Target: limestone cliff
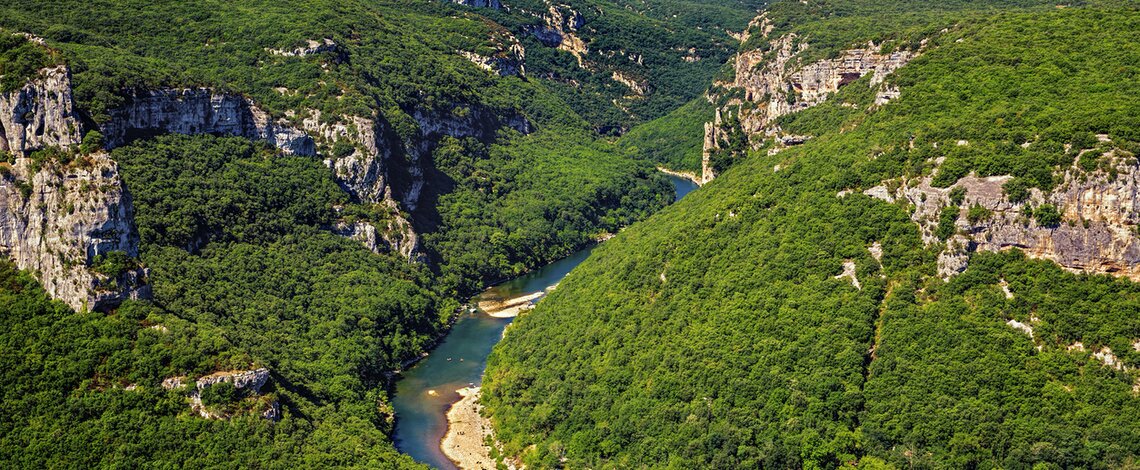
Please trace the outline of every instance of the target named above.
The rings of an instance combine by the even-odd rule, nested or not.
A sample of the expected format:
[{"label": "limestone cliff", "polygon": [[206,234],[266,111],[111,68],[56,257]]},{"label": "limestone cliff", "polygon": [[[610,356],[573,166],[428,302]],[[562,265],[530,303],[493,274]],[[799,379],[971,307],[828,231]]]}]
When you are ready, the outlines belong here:
[{"label": "limestone cliff", "polygon": [[40,71],[39,76],[18,90],[0,95],[0,151],[20,156],[45,147],[69,147],[80,142],[80,127],[75,112],[69,71],[64,65]]},{"label": "limestone cliff", "polygon": [[[111,112],[111,120],[101,128],[109,147],[120,146],[133,137],[159,133],[204,134],[239,136],[268,143],[291,155],[327,156],[325,164],[333,169],[337,182],[353,196],[363,202],[386,205],[395,212],[398,208],[387,182],[385,162],[389,154],[389,144],[381,140],[382,133],[375,120],[356,116],[340,116],[330,122],[317,110],[306,110],[304,118],[291,111],[285,118],[274,119],[247,98],[235,95],[216,93],[208,89],[163,89],[137,92],[130,96],[127,103]],[[387,232],[365,245],[374,251],[381,252],[391,249],[409,258],[414,256],[417,238],[406,221],[398,220],[386,227],[400,231],[396,233]],[[349,152],[336,155],[331,150],[337,142],[348,143]]]},{"label": "limestone cliff", "polygon": [[127,298],[147,297],[150,293],[145,283],[145,270],[134,266],[121,270],[105,271],[96,266],[103,256],[118,252],[129,258],[138,257],[138,236],[133,224],[133,211],[129,196],[123,189],[117,166],[104,152],[84,157],[67,165],[48,159],[42,162],[31,158],[17,158],[14,164],[0,163],[0,222],[0,250],[15,262],[18,267],[35,273],[47,292],[78,311],[100,309],[117,304]]},{"label": "limestone cliff", "polygon": [[[1112,161],[1110,171],[1102,168],[1088,173],[1075,164],[1059,174],[1061,183],[1048,193],[1034,189],[1026,202],[1010,202],[1001,188],[1011,177],[1005,176],[981,178],[971,175],[961,179],[949,188],[932,188],[930,176],[901,186],[892,191],[885,185],[866,190],[868,195],[889,201],[902,201],[915,207],[912,218],[919,226],[926,244],[939,243],[935,230],[942,210],[958,210],[957,232],[948,239],[939,259],[939,273],[946,278],[966,269],[969,253],[977,250],[994,251],[1015,248],[1023,249],[1028,256],[1052,261],[1069,270],[1092,273],[1105,273],[1140,281],[1140,168],[1135,157],[1120,150],[1112,150],[1101,157]],[[1028,212],[1045,204],[1058,208],[1062,217],[1061,224],[1043,227]],[[957,209],[950,203],[949,194],[955,188],[965,188],[965,198]],[[975,206],[986,209],[986,218],[971,220],[968,216],[969,208]],[[1080,158],[1092,158],[1094,154],[1086,153]]]},{"label": "limestone cliff", "polygon": [[647,95],[652,91],[651,87],[647,81],[619,71],[614,71],[611,78],[615,81],[627,87],[635,96],[639,97]]},{"label": "limestone cliff", "polygon": [[113,148],[125,144],[129,138],[157,133],[208,134],[239,136],[265,141],[279,148],[286,154],[315,155],[316,151],[313,139],[301,131],[283,122],[270,119],[267,114],[242,97],[215,93],[207,89],[167,89],[154,91],[139,91],[129,96],[126,104],[110,112],[111,119],[101,127],[108,147]]},{"label": "limestone cliff", "polygon": [[525,60],[526,50],[515,35],[503,28],[499,28],[492,31],[486,49],[493,51],[489,54],[483,54],[479,52],[465,51],[459,51],[459,54],[478,66],[499,76],[525,76]]},{"label": "limestone cliff", "polygon": [[554,47],[568,52],[575,56],[580,67],[587,68],[586,57],[589,51],[585,41],[576,32],[585,25],[585,20],[581,13],[567,5],[552,5],[543,16],[543,25],[529,28],[529,32],[547,47]]},{"label": "limestone cliff", "polygon": [[[733,81],[716,83],[717,94],[741,96],[727,99],[721,107],[722,111],[736,117],[733,121],[748,138],[753,148],[759,147],[765,139],[775,138],[777,152],[780,147],[800,143],[809,136],[787,136],[774,123],[777,118],[818,105],[841,88],[867,75],[871,75],[870,86],[878,89],[876,104],[881,105],[899,95],[899,90],[883,83],[885,78],[917,55],[917,51],[896,51],[884,54],[873,41],[862,46],[841,51],[836,58],[804,63],[802,54],[810,49],[810,41],[793,33],[768,38],[773,26],[762,14],[755,22],[755,28],[769,40],[768,47],[746,51],[737,55],[733,64],[735,72]],[[706,126],[705,166],[707,170],[702,179],[711,181],[715,176],[708,162],[711,154],[725,149],[718,144],[717,132],[724,132],[724,123],[718,119]]]},{"label": "limestone cliff", "polygon": [[[21,89],[0,95],[0,146],[11,158],[0,165],[0,250],[20,268],[34,273],[49,294],[78,310],[104,308],[131,297],[146,296],[145,270],[136,268],[108,271],[92,265],[107,255],[118,252],[129,258],[137,257],[138,236],[133,225],[133,213],[129,195],[124,191],[116,163],[103,153],[84,156],[65,163],[60,159],[73,157],[69,151],[79,143],[81,126],[75,115],[68,69],[62,66],[44,70]],[[31,158],[34,151],[51,150]]]},{"label": "limestone cliff", "polygon": [[[69,72],[65,65],[46,69],[20,89],[0,95],[0,154],[9,155],[0,182],[0,249],[15,261],[19,268],[34,271],[50,294],[77,309],[110,307],[124,298],[146,296],[145,270],[138,268],[111,275],[96,273],[91,267],[101,255],[114,252],[137,258],[138,242],[130,199],[121,182],[115,163],[103,152],[74,159],[85,130],[74,103]],[[381,116],[323,116],[319,110],[302,109],[275,118],[244,96],[217,92],[206,88],[130,90],[123,106],[107,111],[110,118],[99,127],[107,149],[123,145],[134,138],[166,133],[238,136],[271,144],[286,154],[324,157],[340,186],[362,203],[387,206],[390,216],[381,221],[342,223],[330,229],[354,239],[376,252],[395,251],[410,259],[418,259],[418,237],[401,211],[414,211],[425,183],[423,165],[438,141],[445,136],[493,141],[502,127],[529,134],[531,124],[520,114],[460,103],[444,111],[417,108],[409,112],[418,125],[418,133],[398,139]],[[330,39],[292,50],[270,51],[279,55],[300,56],[343,51]],[[59,149],[52,158],[29,159],[34,150]],[[395,190],[389,174],[398,170],[406,184]],[[391,160],[399,160],[399,168],[388,168]]]},{"label": "limestone cliff", "polygon": [[[168,89],[138,92],[130,97],[127,104],[111,112],[111,121],[102,128],[110,147],[121,145],[132,137],[157,133],[208,134],[239,136],[270,143],[287,154],[324,156],[327,167],[332,168],[339,184],[359,201],[388,206],[396,218],[382,227],[379,238],[363,235],[376,230],[339,230],[361,241],[375,251],[395,250],[410,259],[415,257],[418,239],[409,222],[398,215],[400,209],[415,211],[424,183],[422,160],[430,152],[441,137],[474,137],[484,140],[493,140],[498,129],[508,127],[523,133],[530,132],[530,123],[518,113],[501,116],[484,107],[459,105],[452,109],[440,112],[418,108],[411,113],[420,130],[405,142],[393,142],[385,136],[391,133],[377,119],[354,116],[337,116],[329,119],[318,110],[303,110],[304,115],[289,111],[283,118],[274,119],[245,97],[216,93],[207,89]],[[405,169],[411,184],[397,192],[390,185],[388,162],[397,148],[410,158]],[[348,153],[335,152],[338,143],[348,143]]]},{"label": "limestone cliff", "polygon": [[320,40],[307,40],[305,45],[291,49],[266,49],[271,54],[283,57],[306,57],[320,54],[331,53],[336,55],[336,61],[340,62],[344,60],[343,49],[335,41],[329,38],[323,38]]},{"label": "limestone cliff", "polygon": [[[274,397],[262,395],[261,389],[270,380],[270,372],[265,367],[251,370],[219,371],[199,378],[193,382],[193,388],[189,389],[187,396],[192,410],[201,417],[207,419],[227,419],[233,416],[240,410],[247,410],[269,420],[277,420],[281,417],[280,405]],[[242,400],[253,404],[236,407],[223,405],[210,405],[203,402],[202,394],[212,387],[227,382],[244,397]],[[192,383],[184,376],[165,378],[161,386],[167,390],[175,390],[187,388]]]},{"label": "limestone cliff", "polygon": [[410,181],[409,186],[401,192],[400,200],[408,211],[415,211],[425,184],[423,162],[443,137],[466,138],[471,137],[487,142],[494,140],[499,129],[508,128],[523,134],[528,134],[533,131],[530,122],[522,115],[514,112],[503,115],[481,106],[460,106],[447,110],[433,110],[425,108],[416,108],[411,115],[420,127],[415,140],[404,143],[404,149],[410,160],[407,170]]}]

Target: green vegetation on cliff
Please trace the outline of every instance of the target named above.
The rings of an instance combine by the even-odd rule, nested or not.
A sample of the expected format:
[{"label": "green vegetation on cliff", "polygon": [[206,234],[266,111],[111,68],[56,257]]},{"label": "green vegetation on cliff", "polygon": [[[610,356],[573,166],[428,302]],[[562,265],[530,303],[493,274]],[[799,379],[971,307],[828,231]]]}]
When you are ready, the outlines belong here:
[{"label": "green vegetation on cliff", "polygon": [[636,127],[617,141],[618,145],[629,150],[639,157],[672,170],[691,172],[700,175],[704,141],[704,124],[713,121],[715,114],[714,107],[703,95],[667,115]]},{"label": "green vegetation on cliff", "polygon": [[[285,157],[243,139],[169,136],[114,151],[133,197],[155,301],[128,302],[111,314],[78,314],[47,298],[30,277],[6,264],[0,269],[5,344],[0,459],[11,467],[100,466],[143,466],[163,462],[212,467],[315,467],[413,463],[393,450],[387,436],[393,420],[386,399],[384,373],[423,350],[439,331],[454,303],[442,300],[428,288],[428,274],[393,255],[377,256],[355,242],[320,230],[334,202],[344,197],[320,163],[305,158]],[[193,378],[217,371],[250,369],[267,366],[273,375],[262,391],[264,400],[279,400],[283,416],[275,423],[254,414],[242,414],[227,420],[202,420],[190,407],[184,390],[164,390],[163,380],[183,375]],[[203,401],[215,398],[203,390]]]},{"label": "green vegetation on cliff", "polygon": [[[877,108],[864,80],[844,87],[826,103],[779,121],[785,132],[813,135],[812,140],[774,155],[759,152],[741,160],[712,183],[600,247],[533,311],[517,320],[490,358],[483,398],[505,451],[534,467],[817,468],[880,464],[914,468],[1108,468],[1132,465],[1140,452],[1140,403],[1133,392],[1140,355],[1132,346],[1140,335],[1136,315],[1140,292],[1134,283],[1103,276],[1074,275],[1047,261],[1028,261],[1021,253],[973,254],[968,271],[945,283],[936,271],[940,242],[925,248],[907,207],[861,194],[885,180],[930,175],[937,157],[946,157],[940,173],[1011,174],[1036,186],[1051,187],[1053,180],[1037,177],[1072,163],[1072,153],[1097,144],[1073,135],[1107,134],[1119,148],[1133,148],[1140,111],[1135,102],[1136,81],[1115,78],[1133,76],[1139,55],[1140,16],[1135,9],[1099,10],[1090,8],[990,15],[946,23],[950,30],[934,36],[923,54],[888,80],[902,89],[901,98]],[[1127,370],[1112,368],[1091,354],[1109,346]],[[1034,339],[1006,323],[1032,319]],[[1082,341],[1087,351],[1069,347]],[[880,244],[881,262],[872,252]]]},{"label": "green vegetation on cliff", "polygon": [[[20,467],[163,465],[271,467],[403,466],[411,461],[396,454],[388,437],[393,422],[386,395],[390,372],[424,351],[443,329],[459,300],[493,281],[548,263],[650,214],[671,201],[667,179],[592,132],[591,126],[544,81],[487,73],[459,52],[496,56],[505,51],[500,25],[438,1],[139,2],[130,0],[38,2],[17,0],[0,5],[0,29],[44,37],[47,49],[12,34],[0,46],[0,73],[5,91],[19,87],[41,67],[63,61],[70,67],[79,117],[89,129],[104,124],[137,90],[195,87],[244,96],[273,116],[297,123],[319,111],[323,123],[348,122],[353,115],[375,120],[384,161],[376,163],[395,199],[403,198],[421,173],[425,188],[416,210],[402,215],[414,222],[429,264],[410,263],[394,254],[378,254],[328,229],[342,219],[371,218],[382,229],[391,209],[351,198],[322,159],[353,152],[345,143],[318,142],[320,158],[286,156],[261,143],[210,136],[144,136],[112,151],[133,204],[141,241],[139,261],[117,252],[95,258],[93,270],[109,273],[142,263],[154,301],[130,301],[108,314],[77,315],[47,301],[26,275],[5,266],[4,278],[16,279],[5,294],[5,389],[0,462]],[[272,375],[261,400],[279,400],[282,418],[274,423],[248,412],[223,421],[201,419],[189,406],[185,391],[165,391],[163,379],[266,366]],[[423,129],[472,116],[475,137],[456,138]],[[241,394],[210,391],[201,398],[229,406]],[[524,118],[532,132],[526,136],[500,123]],[[82,152],[99,151],[94,138],[84,141]],[[77,364],[60,373],[51,369],[70,361]]]},{"label": "green vegetation on cliff", "polygon": [[[703,93],[717,71],[731,56],[738,44],[732,35],[742,32],[766,2],[762,0],[662,0],[642,1],[620,0],[569,0],[554,2],[539,0],[506,1],[509,11],[498,11],[482,8],[465,10],[485,15],[512,30],[527,50],[527,75],[546,81],[554,93],[568,103],[596,129],[606,133],[619,133],[636,125],[665,115]],[[579,51],[582,61],[571,52],[545,44],[532,32],[548,28],[543,19],[552,7],[565,18],[582,20],[580,26],[561,29],[582,41],[585,51]],[[640,92],[614,79],[614,72],[645,87]]]},{"label": "green vegetation on cliff", "polygon": [[[466,60],[458,50],[498,57],[510,47],[501,26],[462,8],[432,0],[405,2],[333,2],[314,0],[197,3],[108,1],[95,8],[87,2],[68,0],[52,4],[21,0],[0,6],[0,27],[42,35],[71,65],[80,113],[95,123],[104,123],[136,88],[205,87],[246,96],[274,115],[298,121],[318,110],[325,122],[356,115],[377,120],[384,150],[390,153],[385,169],[397,199],[407,192],[417,174],[424,174],[426,198],[411,215],[418,231],[427,235],[425,249],[457,295],[471,295],[486,283],[541,266],[587,244],[600,232],[613,231],[661,207],[669,198],[664,179],[650,173],[648,163],[631,164],[621,151],[591,135],[589,124],[544,81],[493,75]],[[463,142],[463,163],[450,155],[440,136],[420,136],[417,114],[431,121],[461,117],[472,113],[502,119],[517,116],[527,119],[535,131],[530,137],[496,129],[493,122],[479,122],[481,136]],[[303,56],[291,55],[295,49],[313,48],[311,41],[323,48]],[[493,262],[476,268],[468,258]],[[337,149],[322,148],[326,155]]]}]

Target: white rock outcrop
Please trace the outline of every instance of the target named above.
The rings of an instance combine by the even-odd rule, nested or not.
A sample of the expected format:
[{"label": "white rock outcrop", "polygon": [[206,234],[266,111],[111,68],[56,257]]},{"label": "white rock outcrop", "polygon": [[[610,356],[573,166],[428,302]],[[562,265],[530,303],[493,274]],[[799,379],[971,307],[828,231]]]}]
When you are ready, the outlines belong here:
[{"label": "white rock outcrop", "polygon": [[503,6],[500,0],[447,0],[457,4],[471,7],[482,8],[503,9]]},{"label": "white rock outcrop", "polygon": [[260,392],[261,387],[267,382],[270,376],[269,370],[265,368],[258,368],[258,369],[242,371],[230,371],[216,372],[200,378],[195,381],[196,388],[200,391],[208,387],[225,382],[231,383],[237,389],[243,389],[255,394]]},{"label": "white rock outcrop", "polygon": [[567,5],[551,5],[543,18],[544,25],[529,28],[529,32],[537,39],[547,47],[554,47],[572,54],[577,60],[579,67],[587,68],[586,57],[589,52],[586,42],[577,35],[577,31],[585,25],[585,20],[582,14]]},{"label": "white rock outcrop", "polygon": [[[224,411],[210,409],[204,404],[201,398],[201,394],[208,389],[221,383],[231,383],[235,389],[242,390],[246,396],[245,400],[257,400],[256,396],[261,393],[261,388],[270,379],[270,371],[264,367],[252,370],[216,372],[200,378],[194,382],[195,387],[188,394],[191,409],[201,417],[207,419],[226,419],[231,416]],[[281,415],[280,404],[275,400],[260,400],[255,411],[261,417],[272,420],[278,420]],[[184,386],[185,377],[174,377],[163,380],[163,387],[167,389],[175,389]]]},{"label": "white rock outcrop", "polygon": [[[1061,173],[1061,183],[1048,193],[1033,189],[1027,202],[1011,203],[1005,195],[1002,186],[1012,178],[1008,176],[980,177],[970,175],[960,179],[949,188],[932,187],[930,177],[902,185],[893,194],[882,185],[864,193],[890,202],[899,201],[916,207],[910,218],[919,225],[924,242],[929,245],[939,241],[935,235],[939,213],[950,204],[949,193],[954,188],[966,189],[957,224],[960,233],[953,237],[941,256],[946,262],[941,275],[949,276],[965,270],[970,251],[996,251],[1015,248],[1023,250],[1029,257],[1050,260],[1069,270],[1090,273],[1105,273],[1140,281],[1140,196],[1140,164],[1132,158],[1115,158],[1113,162],[1115,175],[1100,169],[1088,173],[1074,165]],[[1061,212],[1062,222],[1055,226],[1042,226],[1028,214],[1029,209],[1050,203]],[[965,216],[971,206],[979,206],[993,213],[990,217],[972,222]]]},{"label": "white rock outcrop", "polygon": [[0,153],[7,153],[23,157],[32,151],[48,147],[66,148],[81,143],[80,125],[76,117],[69,70],[63,65],[40,71],[37,77],[18,90],[0,95]]},{"label": "white rock outcrop", "polygon": [[307,40],[305,46],[298,47],[291,49],[266,49],[270,54],[283,57],[306,57],[319,54],[328,53],[341,53],[340,45],[330,38],[323,38],[320,40]]},{"label": "white rock outcrop", "polygon": [[127,298],[145,297],[150,293],[145,285],[145,269],[131,269],[110,277],[94,272],[90,267],[100,255],[118,251],[131,258],[138,256],[138,236],[133,223],[133,210],[129,195],[124,191],[116,163],[103,153],[85,156],[66,164],[50,157],[28,158],[34,151],[49,148],[65,150],[79,145],[82,126],[76,117],[68,68],[60,66],[46,69],[20,89],[0,95],[0,150],[12,157],[12,163],[0,161],[0,251],[14,261],[17,267],[34,273],[49,294],[77,310],[99,309],[116,304]]},{"label": "white rock outcrop", "polygon": [[[821,104],[840,88],[870,74],[870,87],[877,88],[876,105],[881,105],[901,95],[898,88],[884,84],[884,79],[918,55],[916,51],[898,51],[883,53],[873,41],[862,46],[841,51],[837,58],[803,63],[801,54],[809,49],[808,42],[793,33],[785,35],[771,39],[769,48],[751,50],[739,54],[734,61],[735,74],[733,81],[716,83],[719,88],[742,92],[743,99],[730,99],[722,110],[739,118],[736,120],[754,148],[760,146],[764,139],[775,137],[781,147],[803,143],[809,136],[786,136],[774,123],[777,118]],[[708,181],[716,177],[708,162],[714,152],[721,150],[719,133],[723,133],[723,123],[719,118],[706,126],[703,180]],[[766,36],[771,31],[770,22],[762,14],[748,30],[756,29]]]},{"label": "white rock outcrop", "polygon": [[132,137],[160,133],[193,134],[209,134],[245,137],[254,140],[265,141],[279,148],[286,154],[305,155],[316,155],[316,147],[313,139],[304,132],[283,121],[270,119],[269,115],[242,96],[216,93],[208,89],[197,88],[193,89],[171,89],[135,92],[123,106],[110,111],[110,121],[100,127],[108,147],[113,148],[124,144]]}]

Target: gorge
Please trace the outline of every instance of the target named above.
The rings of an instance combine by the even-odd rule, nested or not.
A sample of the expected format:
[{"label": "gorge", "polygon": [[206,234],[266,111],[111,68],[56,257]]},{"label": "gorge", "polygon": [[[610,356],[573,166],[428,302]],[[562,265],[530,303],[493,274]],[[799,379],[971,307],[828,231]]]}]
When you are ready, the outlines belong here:
[{"label": "gorge", "polygon": [[[459,405],[459,393],[477,392],[491,348],[507,335],[507,330],[517,311],[504,316],[500,310],[488,311],[481,308],[471,307],[458,315],[445,338],[430,354],[400,375],[393,400],[396,422],[394,436],[396,448],[423,463],[442,469],[459,468],[453,461],[459,455],[466,463],[472,459],[471,445],[445,455],[442,442],[449,427],[448,418],[450,410]],[[471,300],[472,305],[479,305],[489,300],[526,298],[526,309],[531,308],[591,253],[592,247],[577,252],[563,259],[520,277],[492,287]],[[696,189],[695,183],[682,177],[670,176],[677,201]],[[483,440],[481,435],[477,439],[481,448]]]},{"label": "gorge", "polygon": [[0,467],[403,468],[1132,468],[1140,457],[1140,229],[1140,6],[1133,0],[270,0],[170,2],[13,0],[0,7]]}]

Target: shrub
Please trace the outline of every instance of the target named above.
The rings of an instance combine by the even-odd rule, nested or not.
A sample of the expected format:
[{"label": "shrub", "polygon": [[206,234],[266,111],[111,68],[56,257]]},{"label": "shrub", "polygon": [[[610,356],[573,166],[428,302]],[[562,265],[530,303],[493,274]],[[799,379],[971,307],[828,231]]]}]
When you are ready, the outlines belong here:
[{"label": "shrub", "polygon": [[1021,203],[1028,199],[1029,195],[1028,186],[1025,181],[1019,178],[1014,178],[1005,183],[1002,188],[1008,200],[1012,203]]},{"label": "shrub", "polygon": [[205,387],[200,393],[202,403],[208,406],[230,405],[236,402],[242,398],[242,392],[229,382],[221,382]]},{"label": "shrub", "polygon": [[993,213],[992,211],[982,206],[975,204],[969,208],[967,215],[967,219],[971,225],[975,225],[992,217]]},{"label": "shrub", "polygon": [[949,194],[949,198],[952,205],[957,206],[961,206],[967,193],[966,188],[959,186],[952,189]]},{"label": "shrub", "polygon": [[85,135],[80,146],[80,152],[83,154],[89,154],[104,149],[104,137],[100,132],[92,130]]},{"label": "shrub", "polygon": [[961,209],[957,206],[949,206],[942,209],[939,219],[939,223],[936,232],[936,234],[940,240],[946,240],[956,232],[956,223]]},{"label": "shrub", "polygon": [[1038,224],[1044,227],[1054,227],[1060,224],[1061,220],[1061,215],[1057,208],[1050,204],[1043,204],[1034,211],[1033,215]]},{"label": "shrub", "polygon": [[134,268],[135,264],[134,260],[128,256],[125,252],[119,251],[111,251],[96,256],[91,265],[90,269],[94,272],[108,277],[112,279],[116,279],[129,270]]}]

